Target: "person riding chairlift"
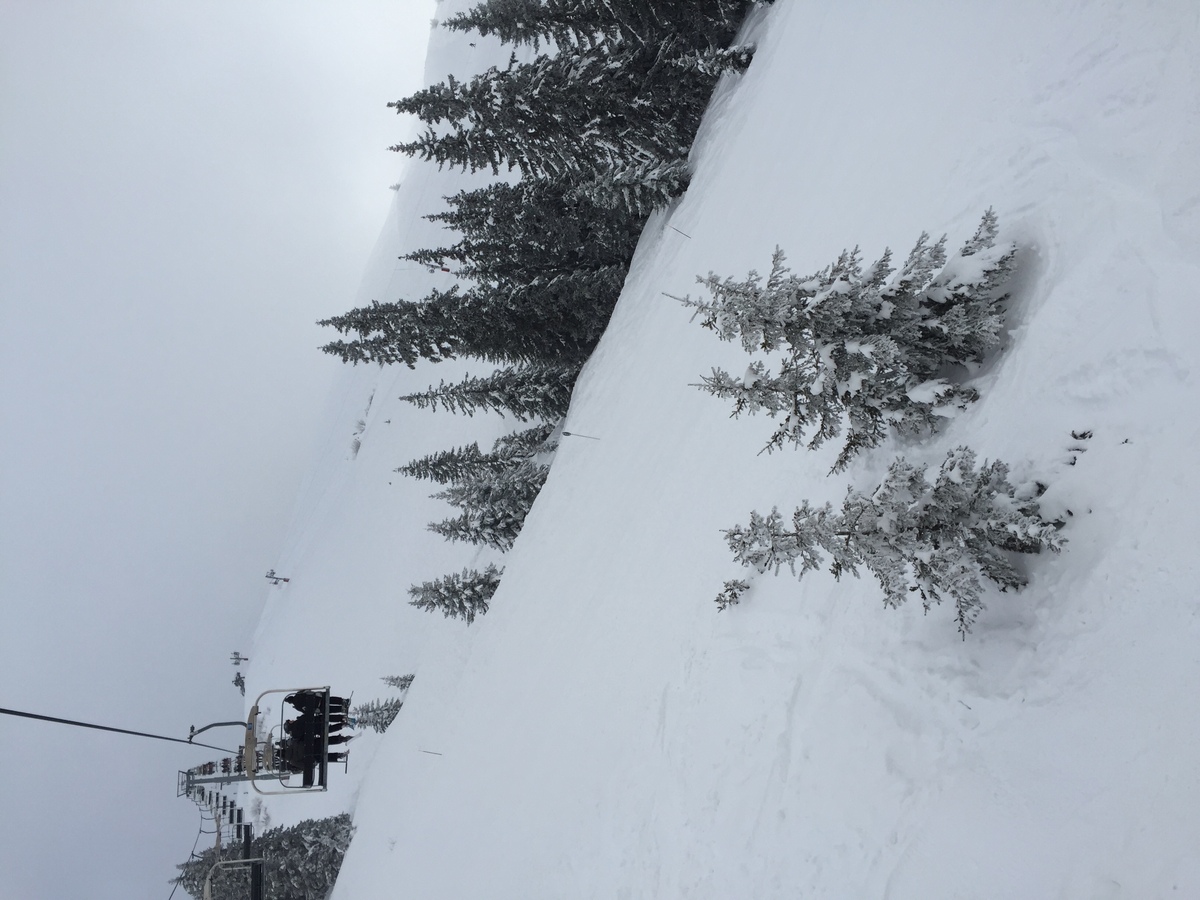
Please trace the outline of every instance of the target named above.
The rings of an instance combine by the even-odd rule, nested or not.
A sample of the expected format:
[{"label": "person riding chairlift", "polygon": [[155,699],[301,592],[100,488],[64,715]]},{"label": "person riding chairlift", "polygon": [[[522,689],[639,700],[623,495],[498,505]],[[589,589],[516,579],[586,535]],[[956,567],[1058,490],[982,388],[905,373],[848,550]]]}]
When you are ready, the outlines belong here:
[{"label": "person riding chairlift", "polygon": [[[292,741],[299,743],[306,743],[311,742],[315,744],[320,742],[321,735],[318,723],[307,715],[302,715],[298,719],[285,721],[283,727],[284,731]],[[331,734],[328,738],[328,745],[343,744],[353,739],[353,736],[337,735]],[[342,723],[330,726],[329,731],[333,732],[341,729]]]},{"label": "person riding chairlift", "polygon": [[[286,696],[284,702],[288,703],[300,713],[320,714],[324,712],[322,698],[319,693],[311,691],[301,691]],[[329,696],[329,711],[331,716],[338,716],[343,718],[348,715],[349,700],[345,698]]]}]

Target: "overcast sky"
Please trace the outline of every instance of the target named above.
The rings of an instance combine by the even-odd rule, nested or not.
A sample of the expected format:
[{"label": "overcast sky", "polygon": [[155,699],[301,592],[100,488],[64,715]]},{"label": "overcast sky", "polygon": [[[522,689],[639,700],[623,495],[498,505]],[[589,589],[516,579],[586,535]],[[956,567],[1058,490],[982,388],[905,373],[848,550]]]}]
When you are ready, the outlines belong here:
[{"label": "overcast sky", "polygon": [[[315,348],[327,338],[314,320],[348,310],[404,162],[385,147],[407,134],[385,104],[418,87],[434,4],[423,0],[192,0],[0,0],[0,651],[0,706],[185,737],[188,726],[242,715],[228,653],[248,647],[301,480],[310,464],[317,417],[338,363]],[[208,757],[185,747],[0,716],[0,900],[168,897],[175,864],[187,858],[200,822],[194,806],[175,797],[175,772]]]}]

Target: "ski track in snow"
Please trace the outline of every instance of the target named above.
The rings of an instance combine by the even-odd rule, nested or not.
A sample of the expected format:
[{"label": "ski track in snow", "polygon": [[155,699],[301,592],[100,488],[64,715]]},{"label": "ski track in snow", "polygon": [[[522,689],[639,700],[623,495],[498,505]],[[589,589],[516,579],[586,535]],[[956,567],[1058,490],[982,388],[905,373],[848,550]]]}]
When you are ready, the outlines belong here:
[{"label": "ski track in snow", "polygon": [[[721,83],[692,153],[696,173],[687,196],[650,219],[609,329],[578,383],[566,428],[600,440],[563,438],[550,477],[511,553],[491,611],[469,628],[408,608],[406,586],[493,558],[431,536],[423,526],[448,514],[423,484],[390,471],[419,455],[512,431],[513,420],[415,411],[396,397],[483,367],[456,362],[410,370],[347,369],[329,407],[328,431],[277,570],[294,580],[271,595],[247,669],[248,694],[285,683],[330,683],[362,700],[389,695],[379,676],[417,673],[403,711],[388,733],[352,744],[351,770],[327,796],[271,802],[275,824],[352,808],[357,830],[333,898],[386,898],[1063,898],[1200,897],[1200,728],[1196,540],[1200,247],[1200,12],[1191,1],[1025,0],[987,7],[943,1],[892,9],[859,0],[827,5],[779,0],[746,24],[760,50],[748,73]],[[819,270],[856,243],[872,261],[889,245],[901,259],[923,229],[961,245],[989,205],[1021,249],[1004,350],[976,376],[983,398],[927,443],[885,446],[826,478],[836,448],[757,455],[773,424],[759,416],[739,420],[693,385],[713,367],[745,368],[745,354],[698,327],[669,295],[697,294],[696,275],[765,271],[778,244],[797,273]],[[878,482],[896,452],[932,464],[961,442],[1012,465],[1015,478],[1046,482],[1045,509],[1068,520],[1064,554],[1024,560],[1030,586],[1010,595],[992,591],[973,635],[960,642],[948,608],[885,610],[872,579],[755,575],[741,605],[718,614],[712,601],[723,580],[739,576],[719,532],[758,510],[840,500],[846,485]],[[356,302],[420,296],[449,276],[397,268],[396,256],[443,236],[420,216],[470,178],[412,164]],[[508,52],[485,40],[436,30],[426,68],[430,81],[504,62]],[[360,452],[352,459],[347,444],[373,390]],[[445,0],[440,18],[467,4]]]}]

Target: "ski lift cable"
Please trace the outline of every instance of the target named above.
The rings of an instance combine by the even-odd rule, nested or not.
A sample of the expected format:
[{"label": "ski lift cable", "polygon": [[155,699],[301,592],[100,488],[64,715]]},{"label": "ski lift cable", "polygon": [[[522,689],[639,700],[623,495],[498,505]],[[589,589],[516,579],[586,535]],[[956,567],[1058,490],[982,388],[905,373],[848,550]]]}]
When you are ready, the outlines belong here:
[{"label": "ski lift cable", "polygon": [[187,744],[191,746],[203,747],[216,750],[231,755],[236,752],[218,746],[195,742],[184,739],[96,724],[5,708],[0,707],[0,714],[26,718],[124,734]]}]

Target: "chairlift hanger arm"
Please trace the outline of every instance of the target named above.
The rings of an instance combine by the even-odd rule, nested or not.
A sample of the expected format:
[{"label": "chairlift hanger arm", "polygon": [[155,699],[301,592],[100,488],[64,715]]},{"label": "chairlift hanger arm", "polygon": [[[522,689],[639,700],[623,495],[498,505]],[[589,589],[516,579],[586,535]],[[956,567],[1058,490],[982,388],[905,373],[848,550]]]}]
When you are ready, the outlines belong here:
[{"label": "chairlift hanger arm", "polygon": [[211,723],[199,729],[192,728],[189,734],[188,742],[191,743],[193,738],[197,735],[212,728],[217,727],[236,726],[245,729],[249,727],[246,721],[240,720],[236,721]]}]

